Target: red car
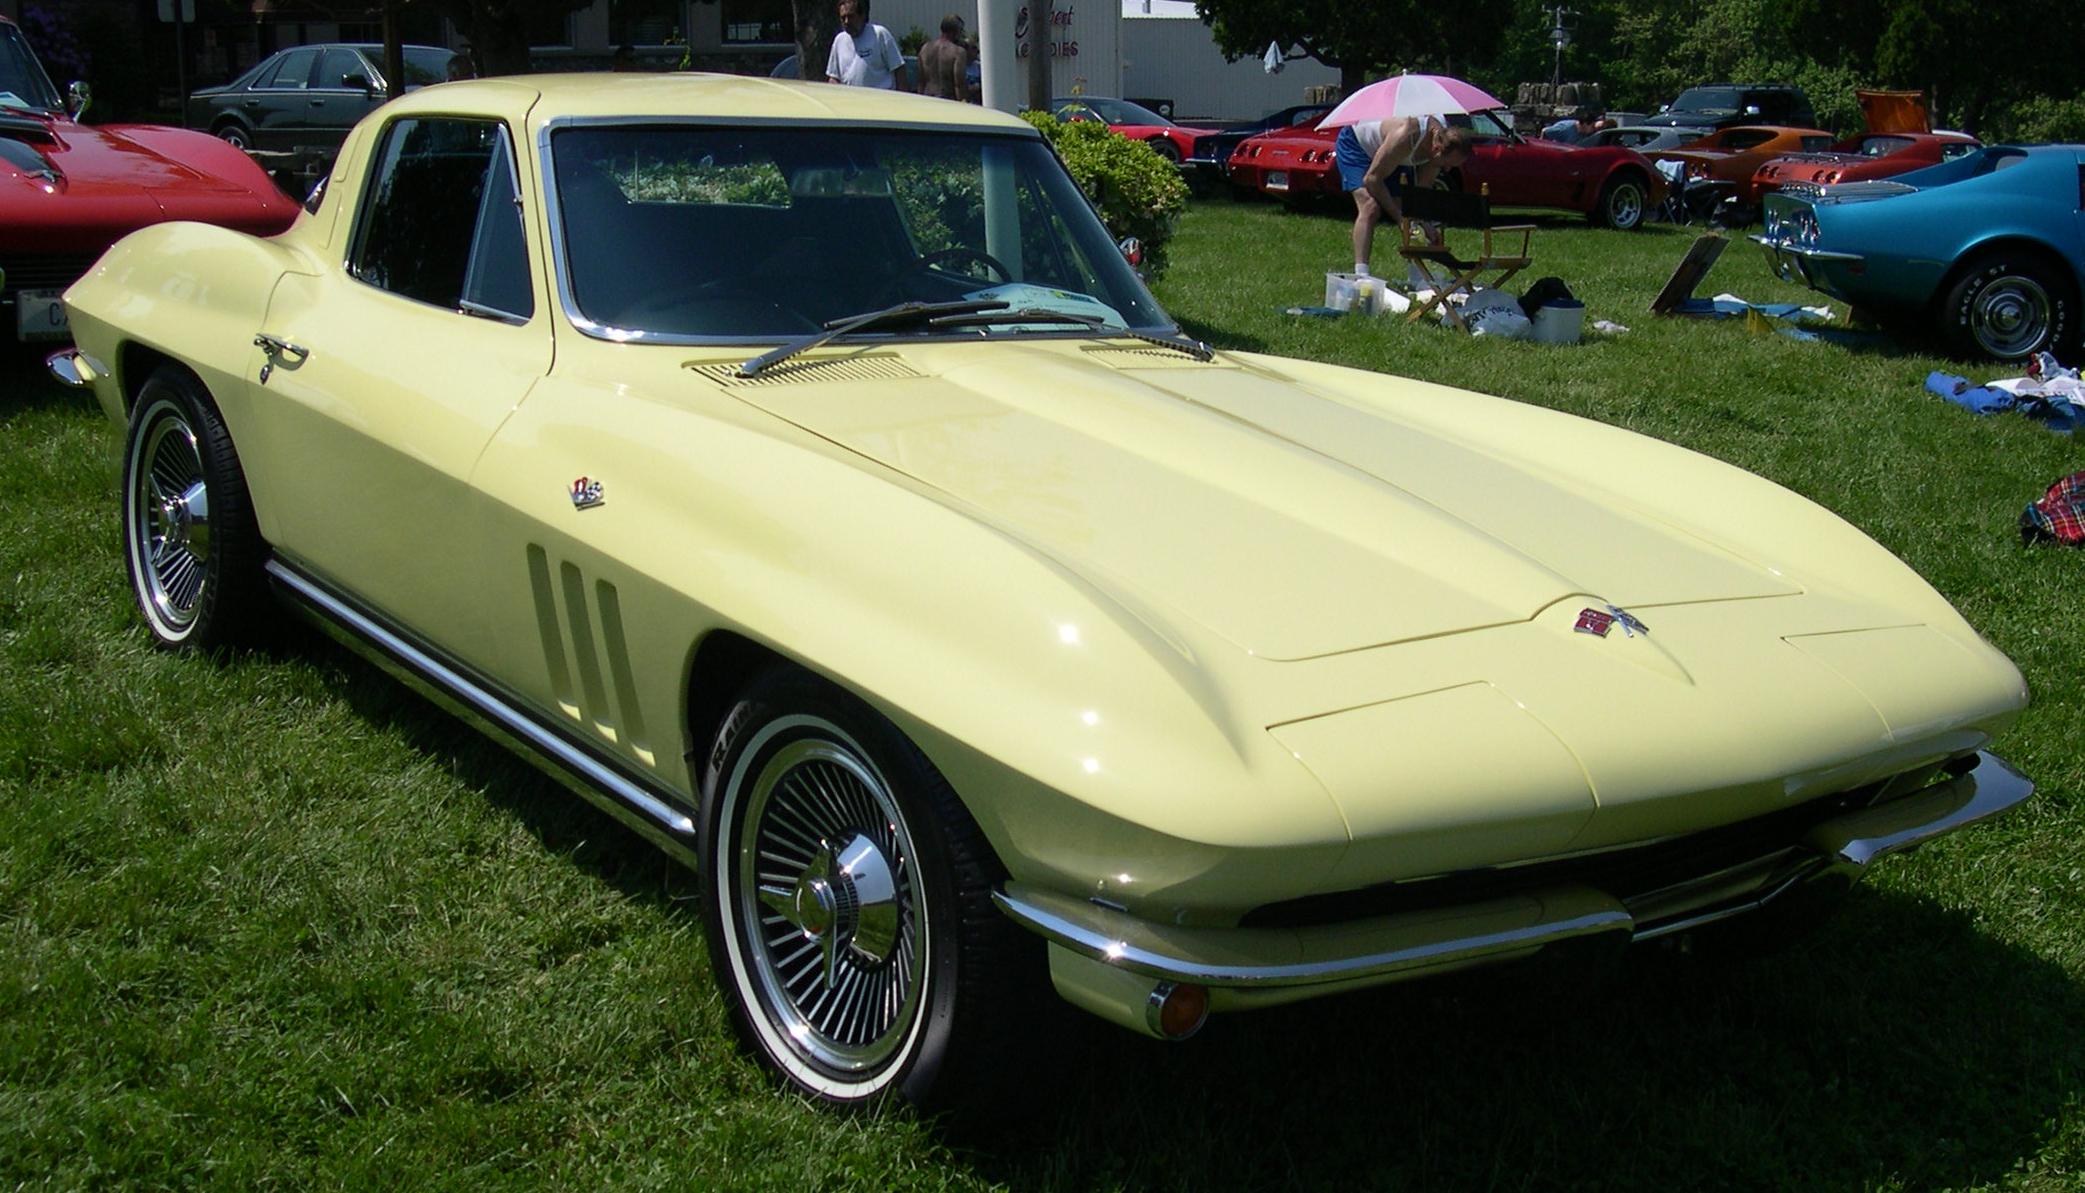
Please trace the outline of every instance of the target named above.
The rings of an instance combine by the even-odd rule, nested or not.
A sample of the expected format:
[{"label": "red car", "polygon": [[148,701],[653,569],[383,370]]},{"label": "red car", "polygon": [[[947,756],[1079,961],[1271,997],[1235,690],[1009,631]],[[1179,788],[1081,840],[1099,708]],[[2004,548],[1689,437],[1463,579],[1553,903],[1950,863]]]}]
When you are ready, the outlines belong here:
[{"label": "red car", "polygon": [[[1492,201],[1499,206],[1550,208],[1579,212],[1606,226],[1626,230],[1639,226],[1647,213],[1663,201],[1666,183],[1647,158],[1633,150],[1616,146],[1581,146],[1520,138],[1491,111],[1447,118],[1473,132],[1477,142],[1468,163],[1448,175],[1449,184],[1471,194],[1487,188]],[[1251,137],[1233,153],[1228,169],[1234,182],[1292,202],[1343,191],[1335,161],[1336,131],[1300,126]]]},{"label": "red car", "polygon": [[1932,165],[1967,154],[1982,145],[1978,139],[1963,133],[1944,132],[1940,133],[1865,133],[1840,142],[1825,152],[1784,155],[1762,163],[1752,176],[1752,188],[1762,196],[1792,182],[1827,184],[1884,178]]},{"label": "red car", "polygon": [[59,293],[85,273],[114,241],[142,226],[169,220],[197,220],[265,235],[285,230],[299,210],[246,154],[205,133],[148,125],[82,125],[75,118],[86,104],[85,85],[75,84],[71,105],[63,101],[17,26],[0,16],[0,273],[0,340],[65,339],[69,334]]},{"label": "red car", "polygon": [[1221,130],[1180,126],[1159,114],[1127,100],[1102,97],[1081,96],[1052,100],[1051,111],[1061,121],[1098,121],[1130,139],[1146,142],[1163,157],[1176,164],[1191,158],[1206,157],[1195,152],[1197,139],[1216,134]]}]

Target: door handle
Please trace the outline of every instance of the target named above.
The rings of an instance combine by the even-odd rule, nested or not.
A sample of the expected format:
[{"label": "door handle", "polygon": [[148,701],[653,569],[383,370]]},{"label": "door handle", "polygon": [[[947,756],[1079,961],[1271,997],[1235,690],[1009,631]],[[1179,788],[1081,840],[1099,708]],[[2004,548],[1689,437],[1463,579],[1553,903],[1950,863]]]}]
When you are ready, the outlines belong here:
[{"label": "door handle", "polygon": [[325,103],[325,99],[322,97],[317,98],[313,98],[308,101],[310,105],[316,107],[321,106]]},{"label": "door handle", "polygon": [[261,101],[257,98],[249,98],[243,101],[243,106],[250,110],[258,109],[261,105]]},{"label": "door handle", "polygon": [[253,341],[254,345],[263,349],[268,358],[261,367],[258,380],[265,385],[278,360],[293,366],[301,365],[310,355],[309,350],[283,338],[265,333],[257,333]]}]

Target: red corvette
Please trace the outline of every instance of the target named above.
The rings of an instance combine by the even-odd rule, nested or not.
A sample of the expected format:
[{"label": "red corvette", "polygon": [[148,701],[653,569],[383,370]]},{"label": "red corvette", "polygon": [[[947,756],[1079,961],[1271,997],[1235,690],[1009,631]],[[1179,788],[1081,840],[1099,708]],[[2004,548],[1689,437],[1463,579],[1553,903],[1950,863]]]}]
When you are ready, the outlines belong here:
[{"label": "red corvette", "polygon": [[1197,138],[1213,135],[1221,130],[1180,126],[1161,115],[1130,101],[1108,97],[1081,96],[1052,100],[1052,112],[1058,119],[1066,121],[1096,121],[1105,123],[1114,131],[1131,139],[1146,142],[1163,157],[1176,164],[1199,155],[1195,152]]},{"label": "red corvette", "polygon": [[1790,154],[1762,162],[1752,177],[1752,186],[1762,196],[1792,182],[1827,184],[1884,178],[1932,165],[1967,154],[1982,145],[1977,138],[1962,133],[1946,132],[1938,133],[1865,133],[1838,143],[1828,152]]},{"label": "red corvette", "polygon": [[258,234],[272,234],[287,228],[299,210],[248,156],[207,134],[151,125],[82,125],[74,119],[85,104],[84,87],[77,87],[70,107],[62,100],[17,26],[0,16],[0,275],[0,340],[64,339],[69,333],[59,295],[116,240],[141,226],[175,219],[210,222]]},{"label": "red corvette", "polygon": [[[1616,146],[1588,147],[1521,138],[1489,111],[1448,118],[1450,123],[1470,127],[1477,142],[1469,162],[1449,175],[1450,184],[1470,194],[1488,187],[1491,200],[1499,206],[1550,208],[1583,213],[1596,222],[1619,229],[1634,229],[1664,198],[1665,180],[1639,152]],[[1334,158],[1336,131],[1300,126],[1259,135],[1241,144],[1229,160],[1231,181],[1291,202],[1343,193]]]}]

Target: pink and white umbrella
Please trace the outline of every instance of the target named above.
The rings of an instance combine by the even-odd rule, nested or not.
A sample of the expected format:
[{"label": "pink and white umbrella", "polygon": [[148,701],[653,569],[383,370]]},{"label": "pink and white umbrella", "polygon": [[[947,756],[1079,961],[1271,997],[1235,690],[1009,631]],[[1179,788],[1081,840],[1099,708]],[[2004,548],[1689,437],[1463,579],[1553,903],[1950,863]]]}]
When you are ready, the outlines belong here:
[{"label": "pink and white umbrella", "polygon": [[1316,127],[1326,129],[1392,119],[1462,114],[1505,107],[1501,101],[1471,84],[1449,76],[1404,74],[1366,85],[1337,105]]}]

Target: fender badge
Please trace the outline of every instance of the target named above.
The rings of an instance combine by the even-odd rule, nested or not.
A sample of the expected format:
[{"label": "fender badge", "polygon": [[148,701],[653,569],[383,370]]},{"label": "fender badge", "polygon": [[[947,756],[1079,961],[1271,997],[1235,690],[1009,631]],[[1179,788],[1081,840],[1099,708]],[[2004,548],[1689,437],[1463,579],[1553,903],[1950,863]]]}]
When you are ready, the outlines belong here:
[{"label": "fender badge", "polygon": [[605,501],[602,482],[583,476],[572,482],[569,491],[570,497],[575,509],[583,510],[601,505]]},{"label": "fender badge", "polygon": [[1627,637],[1633,637],[1640,633],[1647,637],[1649,633],[1647,625],[1618,606],[1608,605],[1604,611],[1589,607],[1582,610],[1574,626],[1575,631],[1605,638],[1616,623],[1621,625]]}]

